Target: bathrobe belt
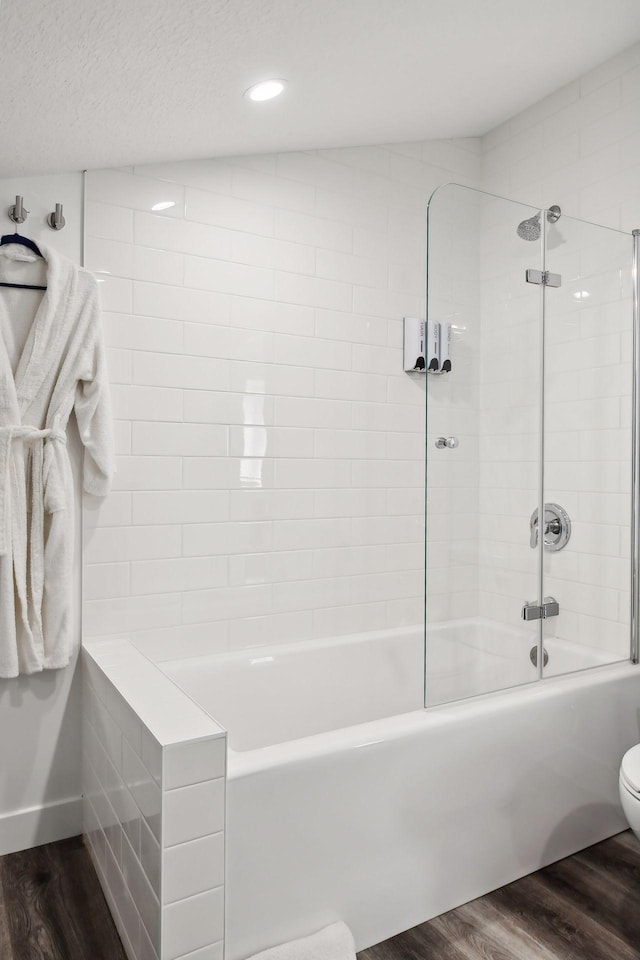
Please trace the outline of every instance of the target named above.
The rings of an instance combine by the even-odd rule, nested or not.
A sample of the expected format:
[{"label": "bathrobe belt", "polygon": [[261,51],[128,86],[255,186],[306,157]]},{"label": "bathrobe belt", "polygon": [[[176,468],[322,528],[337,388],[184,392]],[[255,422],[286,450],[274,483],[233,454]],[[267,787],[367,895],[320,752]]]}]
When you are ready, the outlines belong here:
[{"label": "bathrobe belt", "polygon": [[11,510],[12,462],[12,444],[14,440],[20,440],[29,444],[32,451],[31,489],[31,510],[32,528],[43,528],[43,519],[44,511],[52,513],[64,508],[65,502],[63,479],[60,475],[53,443],[66,444],[66,432],[61,430],[57,416],[51,428],[40,429],[25,425],[6,427],[0,427],[0,556],[6,555],[9,548],[7,541],[7,520]]},{"label": "bathrobe belt", "polygon": [[[16,472],[12,449],[13,442],[18,440],[28,444],[31,450],[30,490],[31,519],[29,535],[29,586],[36,618],[40,620],[44,578],[44,514],[62,510],[65,506],[64,480],[58,455],[61,450],[59,445],[66,446],[66,432],[60,428],[59,417],[55,417],[52,428],[39,429],[25,424],[0,428],[0,557],[10,552],[13,544],[14,553],[23,556],[26,545],[27,532],[20,517],[20,486]],[[26,600],[26,583],[16,582],[21,599]],[[26,563],[16,563],[14,568],[18,581],[23,579],[19,574],[20,567],[26,572]],[[17,495],[18,503],[13,503],[12,490]],[[9,525],[12,531],[9,535]]]}]

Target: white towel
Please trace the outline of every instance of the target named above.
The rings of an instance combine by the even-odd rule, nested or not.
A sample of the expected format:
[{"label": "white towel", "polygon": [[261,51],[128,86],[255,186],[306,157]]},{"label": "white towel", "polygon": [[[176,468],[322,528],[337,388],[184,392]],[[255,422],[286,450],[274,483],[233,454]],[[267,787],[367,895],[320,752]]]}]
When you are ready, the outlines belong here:
[{"label": "white towel", "polygon": [[340,921],[325,927],[312,935],[291,941],[257,953],[249,960],[355,960],[355,944],[351,932],[344,922]]}]

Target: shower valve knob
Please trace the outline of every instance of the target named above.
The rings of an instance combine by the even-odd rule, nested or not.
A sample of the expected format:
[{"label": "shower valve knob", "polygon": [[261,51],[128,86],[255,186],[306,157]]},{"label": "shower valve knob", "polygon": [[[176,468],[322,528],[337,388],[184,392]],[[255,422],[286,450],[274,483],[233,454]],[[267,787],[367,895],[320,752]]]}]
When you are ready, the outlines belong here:
[{"label": "shower valve knob", "polygon": [[[544,550],[553,552],[563,549],[571,537],[571,523],[568,513],[559,505],[555,503],[545,503],[544,508],[543,539]],[[530,545],[532,549],[537,548],[539,536],[538,511],[537,507],[533,512],[530,519]]]},{"label": "shower valve knob", "polygon": [[455,437],[439,437],[435,442],[435,446],[439,449],[449,448],[454,450],[459,444],[459,440]]}]

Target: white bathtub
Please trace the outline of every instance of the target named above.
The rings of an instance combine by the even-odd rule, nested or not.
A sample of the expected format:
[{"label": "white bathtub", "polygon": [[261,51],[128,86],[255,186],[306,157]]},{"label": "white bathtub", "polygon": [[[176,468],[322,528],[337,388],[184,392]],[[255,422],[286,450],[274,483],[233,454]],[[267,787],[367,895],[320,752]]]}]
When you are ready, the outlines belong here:
[{"label": "white bathtub", "polygon": [[[536,646],[536,630],[519,625],[514,629],[487,619],[478,618],[453,621],[429,626],[428,655],[426,666],[426,704],[433,705],[467,698],[537,681],[538,672],[529,655],[532,647]],[[549,637],[543,643],[549,658],[544,670],[545,678],[590,668],[607,663],[612,658],[596,649]]]},{"label": "white bathtub", "polygon": [[[484,623],[474,633],[469,623],[432,631],[429,661],[432,694],[462,696],[481,692],[486,679],[487,644],[507,677],[506,661],[512,663],[511,681],[525,684],[509,691],[423,710],[422,631],[406,630],[306,644],[264,647],[237,654],[165,662],[159,666],[228,731],[226,906],[226,960],[234,960],[342,918],[352,927],[359,950],[625,828],[617,787],[619,760],[628,747],[639,741],[640,671],[628,662],[530,684],[537,672],[528,659],[529,639]],[[585,666],[595,662],[589,652],[573,650],[571,664]],[[546,644],[559,670],[567,650]]]}]

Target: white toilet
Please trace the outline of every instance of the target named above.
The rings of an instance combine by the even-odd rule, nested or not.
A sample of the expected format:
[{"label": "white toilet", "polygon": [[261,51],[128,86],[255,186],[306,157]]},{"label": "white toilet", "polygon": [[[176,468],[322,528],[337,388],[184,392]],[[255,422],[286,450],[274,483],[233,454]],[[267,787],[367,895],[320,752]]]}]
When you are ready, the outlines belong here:
[{"label": "white toilet", "polygon": [[635,835],[640,839],[640,743],[627,751],[623,757],[620,768],[619,785],[620,800],[628,823]]}]

